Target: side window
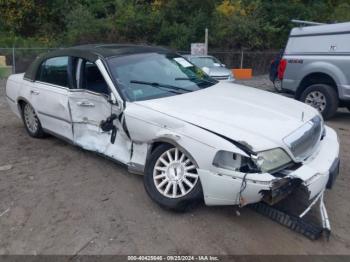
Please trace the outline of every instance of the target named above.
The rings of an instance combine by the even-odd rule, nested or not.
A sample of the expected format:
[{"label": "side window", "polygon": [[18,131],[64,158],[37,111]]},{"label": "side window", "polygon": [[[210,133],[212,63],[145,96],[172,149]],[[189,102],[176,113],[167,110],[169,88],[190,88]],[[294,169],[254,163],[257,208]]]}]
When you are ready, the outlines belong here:
[{"label": "side window", "polygon": [[98,93],[109,95],[110,93],[108,86],[101,73],[97,66],[93,63],[85,60],[82,64],[81,71],[81,88],[84,89]]},{"label": "side window", "polygon": [[56,58],[51,58],[44,61],[40,67],[37,77],[37,80],[61,86],[68,87],[68,57],[54,57]]}]

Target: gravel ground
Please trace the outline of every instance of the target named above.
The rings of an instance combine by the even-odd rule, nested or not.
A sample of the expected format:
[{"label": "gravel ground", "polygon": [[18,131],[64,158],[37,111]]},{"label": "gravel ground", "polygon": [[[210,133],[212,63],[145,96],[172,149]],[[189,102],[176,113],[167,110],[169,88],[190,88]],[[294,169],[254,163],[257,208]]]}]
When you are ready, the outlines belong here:
[{"label": "gravel ground", "polygon": [[[190,212],[182,214],[170,212],[160,208],[149,199],[144,189],[141,176],[129,174],[125,168],[92,153],[80,149],[53,137],[42,139],[32,139],[27,135],[22,123],[8,108],[4,96],[4,80],[0,85],[0,254],[202,254],[350,254],[350,203],[349,177],[350,165],[349,160],[350,150],[350,113],[346,111],[339,111],[336,117],[327,124],[336,129],[341,141],[341,173],[333,190],[326,193],[326,202],[333,230],[329,243],[323,239],[311,241],[246,208],[241,209],[241,216],[236,216],[234,207],[207,207],[202,205]],[[265,77],[259,77],[241,83],[248,85],[259,86],[272,91],[271,85]]]}]

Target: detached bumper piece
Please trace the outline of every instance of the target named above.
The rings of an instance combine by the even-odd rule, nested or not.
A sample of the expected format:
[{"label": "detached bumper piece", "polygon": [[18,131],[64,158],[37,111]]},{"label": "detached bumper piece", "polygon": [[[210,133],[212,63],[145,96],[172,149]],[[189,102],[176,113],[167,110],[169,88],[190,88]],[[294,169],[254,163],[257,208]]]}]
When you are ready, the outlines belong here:
[{"label": "detached bumper piece", "polygon": [[334,183],[336,179],[339,174],[340,163],[340,159],[338,157],[333,163],[329,171],[329,179],[327,185],[327,189],[331,189],[332,188]]},{"label": "detached bumper piece", "polygon": [[270,190],[260,191],[263,195],[263,200],[264,202],[270,204],[268,205],[273,205],[279,202],[284,199],[293,192],[296,188],[300,186],[301,182],[302,181],[298,179],[284,178],[275,182]]},{"label": "detached bumper piece", "polygon": [[[299,233],[312,240],[315,240],[319,238],[324,234],[328,241],[330,236],[331,230],[327,212],[323,199],[324,191],[323,191],[318,195],[317,195],[309,206],[298,216],[294,215],[272,206],[262,202],[250,205],[252,209],[261,214],[296,232]],[[320,215],[322,223],[322,226],[318,226],[313,223],[307,221],[302,218],[311,210],[311,209],[318,201],[319,203]]]}]

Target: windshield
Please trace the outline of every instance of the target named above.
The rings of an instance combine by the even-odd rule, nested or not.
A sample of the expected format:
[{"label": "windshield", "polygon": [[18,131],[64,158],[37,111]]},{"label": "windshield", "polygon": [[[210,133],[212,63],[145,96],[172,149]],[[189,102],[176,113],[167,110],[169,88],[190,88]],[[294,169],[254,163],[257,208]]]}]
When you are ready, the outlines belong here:
[{"label": "windshield", "polygon": [[214,64],[221,64],[218,60],[213,57],[193,57],[192,59],[191,57],[191,62],[197,66],[201,68],[206,67],[213,67],[218,66]]},{"label": "windshield", "polygon": [[202,89],[213,85],[218,82],[211,78],[200,69],[192,64],[182,57],[176,54],[146,53],[113,57],[107,60],[113,77],[124,96],[130,101],[137,101],[177,95]]}]

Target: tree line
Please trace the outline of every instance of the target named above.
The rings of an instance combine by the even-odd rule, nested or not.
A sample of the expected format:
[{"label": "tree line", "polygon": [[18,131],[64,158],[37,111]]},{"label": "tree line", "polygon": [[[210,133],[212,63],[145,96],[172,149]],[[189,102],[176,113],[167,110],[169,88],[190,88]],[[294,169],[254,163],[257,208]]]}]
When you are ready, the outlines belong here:
[{"label": "tree line", "polygon": [[350,20],[350,0],[198,0],[49,0],[0,0],[0,47],[47,47],[68,46],[87,43],[146,43],[166,46],[179,50],[189,50],[190,43],[204,41],[204,28],[209,28],[209,48],[219,50],[235,50],[240,49],[255,50],[278,49],[284,47],[290,30],[294,25],[289,20],[294,19],[306,20],[329,23],[346,21]]}]

